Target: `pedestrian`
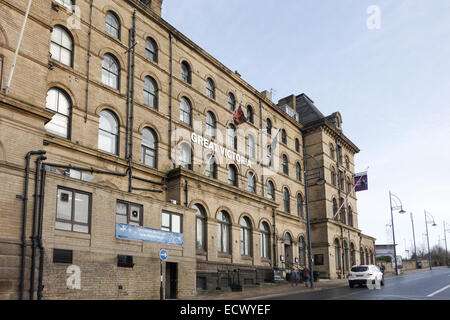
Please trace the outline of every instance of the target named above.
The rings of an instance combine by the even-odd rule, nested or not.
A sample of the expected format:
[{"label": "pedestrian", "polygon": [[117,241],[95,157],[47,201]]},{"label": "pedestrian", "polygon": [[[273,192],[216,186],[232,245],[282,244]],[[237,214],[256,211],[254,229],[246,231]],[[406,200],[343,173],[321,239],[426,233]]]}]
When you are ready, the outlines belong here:
[{"label": "pedestrian", "polygon": [[303,277],[305,280],[305,286],[308,287],[308,283],[310,282],[310,270],[305,266],[303,270]]},{"label": "pedestrian", "polygon": [[291,273],[290,272],[290,277],[291,285],[294,286],[294,282],[296,286],[298,285],[298,281],[297,274],[295,267],[293,267]]}]

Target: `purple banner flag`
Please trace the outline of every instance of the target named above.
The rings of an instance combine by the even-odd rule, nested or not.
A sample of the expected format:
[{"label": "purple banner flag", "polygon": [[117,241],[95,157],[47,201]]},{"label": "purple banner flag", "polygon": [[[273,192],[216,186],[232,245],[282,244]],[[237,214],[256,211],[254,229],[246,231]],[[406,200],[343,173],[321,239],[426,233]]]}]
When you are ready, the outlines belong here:
[{"label": "purple banner flag", "polygon": [[361,173],[355,174],[354,180],[355,182],[355,190],[356,192],[368,190],[368,177],[367,172],[363,172],[365,173]]}]

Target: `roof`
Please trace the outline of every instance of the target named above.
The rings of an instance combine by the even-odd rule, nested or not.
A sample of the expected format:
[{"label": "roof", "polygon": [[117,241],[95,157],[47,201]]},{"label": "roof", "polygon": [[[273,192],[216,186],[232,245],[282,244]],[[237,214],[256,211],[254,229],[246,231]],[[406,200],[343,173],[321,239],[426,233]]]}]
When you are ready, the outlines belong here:
[{"label": "roof", "polygon": [[299,115],[299,122],[304,125],[306,125],[312,122],[325,118],[325,117],[320,111],[314,104],[314,103],[306,94],[302,93],[296,97],[296,110]]}]

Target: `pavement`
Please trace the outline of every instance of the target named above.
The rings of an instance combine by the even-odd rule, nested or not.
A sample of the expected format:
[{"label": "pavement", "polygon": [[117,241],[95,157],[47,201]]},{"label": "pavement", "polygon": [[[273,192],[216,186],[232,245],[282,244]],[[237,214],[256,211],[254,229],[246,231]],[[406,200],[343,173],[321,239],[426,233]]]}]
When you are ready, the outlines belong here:
[{"label": "pavement", "polygon": [[[348,282],[347,279],[340,279],[334,280],[320,279],[319,281],[314,283],[314,289],[305,287],[304,283],[299,283],[298,286],[293,286],[286,281],[275,283],[265,283],[258,286],[244,286],[243,291],[241,292],[221,292],[221,291],[205,294],[200,294],[195,297],[190,298],[190,300],[242,300],[265,296],[287,294],[293,294],[305,292],[319,291],[324,290],[341,287],[348,286]],[[414,269],[416,270],[401,271],[398,277],[429,271],[429,269]],[[395,274],[386,272],[385,277],[387,279],[395,277]],[[435,269],[446,268],[444,267],[440,267]]]}]

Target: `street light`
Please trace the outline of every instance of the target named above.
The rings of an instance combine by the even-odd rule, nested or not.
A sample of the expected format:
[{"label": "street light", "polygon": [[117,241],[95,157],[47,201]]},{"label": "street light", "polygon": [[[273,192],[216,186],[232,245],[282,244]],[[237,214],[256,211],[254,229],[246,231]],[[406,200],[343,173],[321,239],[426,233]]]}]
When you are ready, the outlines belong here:
[{"label": "street light", "polygon": [[[405,213],[405,212],[402,207],[402,203],[400,199],[389,191],[390,202],[391,216],[391,222],[393,237],[394,258],[395,264],[395,272],[397,276],[398,274],[397,256],[396,253],[395,234],[394,229],[393,214],[393,210],[399,210],[400,215],[401,214]],[[392,197],[394,197],[394,201],[395,203],[393,207],[392,203]]]},{"label": "street light", "polygon": [[[437,224],[436,224],[433,216],[425,210],[424,209],[425,222],[426,226],[426,230],[427,240],[428,249],[429,267],[431,271],[432,269],[431,253],[429,243],[428,224],[432,222],[432,226],[437,226]],[[427,215],[429,215],[432,219],[432,221],[428,221],[427,219]]]},{"label": "street light", "polygon": [[449,229],[446,229],[446,225],[448,225],[450,228],[450,224],[449,226],[444,220],[444,238],[445,242],[446,258],[446,264],[449,268],[448,254],[447,246],[446,233],[450,231]]},{"label": "street light", "polygon": [[304,172],[305,188],[305,194],[306,216],[307,228],[308,250],[308,261],[310,273],[311,288],[314,288],[314,275],[313,271],[312,252],[311,236],[310,227],[309,205],[308,194],[308,179],[316,177],[317,173],[307,174],[306,168],[307,166],[307,158],[313,159],[316,163],[318,167],[318,179],[315,184],[317,185],[321,185],[325,183],[325,181],[322,175],[322,171],[320,169],[320,164],[315,157],[310,155],[306,153],[305,148],[305,144],[303,147],[303,152],[304,156],[303,161]]}]

